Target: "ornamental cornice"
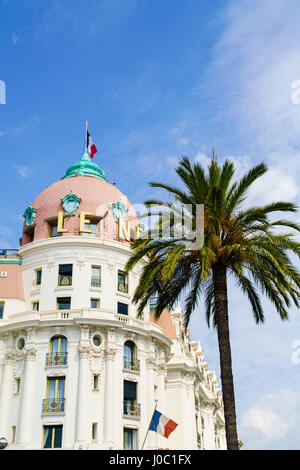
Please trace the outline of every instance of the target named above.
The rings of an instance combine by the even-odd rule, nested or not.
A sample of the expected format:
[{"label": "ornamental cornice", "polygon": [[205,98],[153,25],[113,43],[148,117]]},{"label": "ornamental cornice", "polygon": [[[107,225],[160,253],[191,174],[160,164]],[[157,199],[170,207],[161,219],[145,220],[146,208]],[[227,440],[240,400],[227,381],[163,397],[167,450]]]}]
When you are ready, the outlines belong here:
[{"label": "ornamental cornice", "polygon": [[64,326],[53,326],[55,327],[51,327],[51,331],[54,333],[58,334],[61,333],[65,333],[66,329]]},{"label": "ornamental cornice", "polygon": [[5,351],[4,358],[4,363],[8,365],[12,365],[14,363],[15,359],[15,353],[14,353],[11,351],[7,351],[6,353]]},{"label": "ornamental cornice", "polygon": [[194,387],[195,377],[194,373],[190,372],[187,372],[184,374],[184,378],[185,380],[188,385],[193,385]]},{"label": "ornamental cornice", "polygon": [[116,354],[117,350],[114,348],[107,348],[105,351],[105,355],[106,359],[111,360],[113,360]]},{"label": "ornamental cornice", "polygon": [[116,268],[116,264],[112,263],[113,262],[108,262],[106,265],[108,271],[112,274],[113,272]]},{"label": "ornamental cornice", "polygon": [[84,359],[84,358],[88,359],[90,354],[91,349],[90,346],[79,346],[79,357],[80,359]]},{"label": "ornamental cornice", "polygon": [[167,376],[167,368],[165,362],[159,362],[157,365],[157,370],[159,375]]},{"label": "ornamental cornice", "polygon": [[133,381],[137,381],[137,374],[133,372],[127,371],[127,372],[123,374],[123,379],[126,380]]},{"label": "ornamental cornice", "polygon": [[61,376],[65,376],[66,372],[65,370],[58,369],[58,370],[56,369],[54,370],[52,370],[47,372],[47,376],[54,376],[52,377]]},{"label": "ornamental cornice", "polygon": [[74,253],[74,257],[76,260],[77,265],[79,268],[79,270],[83,270],[82,269],[85,265],[86,258],[84,253],[81,249],[81,251],[75,251]]},{"label": "ornamental cornice", "polygon": [[201,410],[201,415],[205,416],[203,417],[208,417],[213,416],[214,410],[214,404],[210,402],[204,402],[206,403],[202,403]]},{"label": "ornamental cornice", "polygon": [[101,358],[103,355],[103,349],[96,349],[92,347],[90,351],[90,356],[96,358]]},{"label": "ornamental cornice", "polygon": [[149,369],[156,370],[157,366],[157,364],[154,356],[151,356],[146,359],[147,366]]},{"label": "ornamental cornice", "polygon": [[23,352],[26,359],[26,361],[34,361],[36,359],[37,349],[35,346],[34,348],[25,349],[27,350]]},{"label": "ornamental cornice", "polygon": [[138,336],[137,334],[130,331],[127,331],[124,335],[124,337],[135,342],[137,340]]}]

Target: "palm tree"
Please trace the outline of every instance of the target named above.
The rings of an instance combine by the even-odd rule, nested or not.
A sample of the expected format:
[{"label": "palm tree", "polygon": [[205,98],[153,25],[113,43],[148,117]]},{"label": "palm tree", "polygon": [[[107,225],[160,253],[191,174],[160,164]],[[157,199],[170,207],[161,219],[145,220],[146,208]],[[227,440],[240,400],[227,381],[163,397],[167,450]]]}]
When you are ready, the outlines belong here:
[{"label": "palm tree", "polygon": [[[126,266],[127,273],[139,262],[146,259],[139,282],[132,301],[137,304],[140,316],[152,296],[156,296],[156,306],[155,315],[157,320],[165,308],[171,308],[179,296],[185,295],[184,316],[186,327],[191,315],[199,300],[200,295],[204,295],[206,319],[209,327],[211,323],[217,329],[227,445],[228,450],[238,450],[238,441],[229,327],[227,282],[230,274],[235,279],[238,286],[249,299],[256,324],[264,323],[264,314],[258,290],[269,299],[283,320],[288,320],[288,309],[293,302],[298,308],[300,279],[300,274],[289,257],[293,253],[300,258],[300,245],[294,238],[293,229],[300,231],[300,227],[294,223],[284,219],[274,220],[274,212],[296,212],[296,206],[288,202],[275,202],[259,207],[244,208],[248,190],[253,183],[267,171],[266,165],[262,163],[254,167],[238,181],[233,181],[235,170],[234,163],[228,159],[220,166],[214,156],[206,173],[199,163],[192,164],[187,157],[182,157],[176,169],[177,174],[183,184],[183,189],[160,183],[149,183],[153,187],[165,189],[174,199],[174,203],[151,200],[145,202],[147,207],[156,206],[160,209],[169,212],[171,223],[171,233],[168,237],[155,235],[149,231],[145,232],[143,237],[132,243],[133,253]],[[180,237],[175,229],[178,206],[193,207],[184,211],[189,213],[193,230],[197,231],[195,206],[204,204],[204,241],[202,247],[193,246],[183,233]],[[164,217],[160,217],[157,230],[163,229]],[[282,227],[289,229],[289,233],[282,233]]]}]

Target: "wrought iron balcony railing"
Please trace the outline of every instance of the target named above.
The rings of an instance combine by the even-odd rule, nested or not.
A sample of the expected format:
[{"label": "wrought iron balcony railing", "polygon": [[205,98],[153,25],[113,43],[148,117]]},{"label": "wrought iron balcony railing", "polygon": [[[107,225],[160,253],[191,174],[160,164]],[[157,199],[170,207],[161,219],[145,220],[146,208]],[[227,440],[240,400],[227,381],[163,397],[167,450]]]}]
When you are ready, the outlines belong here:
[{"label": "wrought iron balcony railing", "polygon": [[123,361],[123,368],[129,370],[136,371],[140,371],[140,361],[135,359],[136,360],[133,360],[128,357],[124,356]]},{"label": "wrought iron balcony railing", "polygon": [[11,256],[18,256],[18,250],[16,249],[0,248],[0,256],[8,257]]},{"label": "wrought iron balcony railing", "polygon": [[47,353],[46,356],[46,365],[49,366],[63,365],[67,365],[67,357],[68,353],[66,352],[62,353]]},{"label": "wrought iron balcony railing", "polygon": [[72,276],[70,275],[59,275],[58,280],[58,286],[71,286],[72,284]]},{"label": "wrought iron balcony railing", "polygon": [[65,409],[65,398],[61,399],[56,399],[52,398],[54,399],[44,399],[43,402],[42,412],[45,413],[64,413]]},{"label": "wrought iron balcony railing", "polygon": [[123,414],[129,416],[133,416],[140,417],[141,413],[141,407],[140,403],[133,402],[127,401],[129,400],[124,400],[123,407]]},{"label": "wrought iron balcony railing", "polygon": [[91,286],[94,287],[99,287],[100,289],[101,285],[101,279],[98,277],[94,277],[94,275],[91,279]]}]

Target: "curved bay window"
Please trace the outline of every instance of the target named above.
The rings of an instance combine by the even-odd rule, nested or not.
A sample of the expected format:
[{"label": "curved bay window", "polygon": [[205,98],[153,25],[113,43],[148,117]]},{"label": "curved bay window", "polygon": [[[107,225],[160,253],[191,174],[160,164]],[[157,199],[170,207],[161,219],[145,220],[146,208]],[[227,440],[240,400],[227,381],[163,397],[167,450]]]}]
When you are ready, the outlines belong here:
[{"label": "curved bay window", "polygon": [[136,371],[139,371],[139,362],[137,358],[137,349],[135,343],[131,341],[126,341],[124,344],[124,369]]},{"label": "curved bay window", "polygon": [[67,338],[63,336],[56,336],[50,339],[50,348],[49,352],[46,356],[46,365],[50,366],[63,365],[67,365]]}]

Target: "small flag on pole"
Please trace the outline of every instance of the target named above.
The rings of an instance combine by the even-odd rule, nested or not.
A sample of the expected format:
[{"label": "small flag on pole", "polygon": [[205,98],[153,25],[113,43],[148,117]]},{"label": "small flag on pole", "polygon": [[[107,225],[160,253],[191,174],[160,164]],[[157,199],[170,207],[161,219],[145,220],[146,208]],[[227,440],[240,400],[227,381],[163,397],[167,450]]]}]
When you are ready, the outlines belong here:
[{"label": "small flag on pole", "polygon": [[178,425],[178,424],[161,413],[159,411],[155,410],[150,425],[149,430],[154,431],[162,435],[167,438],[168,438],[171,433],[175,430]]},{"label": "small flag on pole", "polygon": [[93,142],[92,138],[90,134],[86,128],[86,148],[88,151],[90,155],[90,158],[93,159],[94,154],[98,151],[94,143]]}]

